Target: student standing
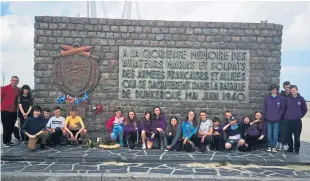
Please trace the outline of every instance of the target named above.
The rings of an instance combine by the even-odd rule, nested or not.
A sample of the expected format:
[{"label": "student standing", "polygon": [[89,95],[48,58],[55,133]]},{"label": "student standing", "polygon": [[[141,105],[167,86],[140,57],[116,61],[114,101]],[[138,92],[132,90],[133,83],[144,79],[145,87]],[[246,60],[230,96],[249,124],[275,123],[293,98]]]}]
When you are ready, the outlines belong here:
[{"label": "student standing", "polygon": [[41,108],[38,106],[34,106],[33,111],[33,117],[29,117],[23,125],[22,128],[23,133],[29,138],[28,145],[28,149],[31,151],[35,151],[36,149],[36,145],[38,141],[41,141],[41,149],[44,149],[46,144],[47,138],[47,134],[44,134],[44,131],[46,127],[46,125],[44,122],[43,118],[40,116],[41,112]]},{"label": "student standing", "polygon": [[[298,94],[298,89],[296,85],[291,85],[290,88],[290,93],[291,95],[286,98],[285,103],[285,112],[284,117],[286,130],[285,131],[285,143],[288,143],[289,148],[288,148],[287,152],[293,152],[295,149],[295,153],[299,153],[300,145],[300,136],[302,129],[302,123],[301,119],[304,117],[307,112],[307,105],[304,98]],[[294,136],[294,146],[293,148],[293,144],[292,133]]]},{"label": "student standing", "polygon": [[[18,112],[18,116],[20,120],[20,124],[21,128],[27,118],[31,115],[31,112],[33,104],[33,99],[32,95],[30,91],[30,87],[27,85],[23,85],[20,91],[20,93],[18,97],[17,96]],[[25,136],[22,132],[20,136],[22,143],[21,141],[21,146],[25,146]]]},{"label": "student standing", "polygon": [[[283,119],[284,114],[283,113],[281,120],[279,122],[279,127],[278,140],[276,148],[277,150],[282,151],[280,150],[286,151],[288,149],[288,145],[286,144],[282,144],[284,141],[285,127],[286,124],[287,126],[286,120]],[[289,81],[285,81],[283,84],[283,89],[279,95],[283,98],[283,102],[289,95],[290,97],[290,87],[291,83]]]},{"label": "student standing", "polygon": [[124,122],[125,118],[122,115],[122,110],[119,108],[118,107],[115,111],[115,116],[111,117],[108,121],[106,125],[106,127],[109,131],[110,129],[110,137],[113,141],[117,141],[118,138],[120,146],[121,147],[125,146],[124,145],[123,141],[124,133]]},{"label": "student standing", "polygon": [[162,149],[164,149],[164,139],[165,135],[166,121],[166,117],[164,113],[162,111],[160,107],[155,107],[153,110],[152,123],[156,129],[155,131],[154,129],[155,137],[155,143],[159,143],[155,145],[158,149],[159,145],[158,144],[160,144],[160,147]]},{"label": "student standing", "polygon": [[139,124],[139,128],[141,132],[142,145],[142,149],[147,149],[145,148],[152,149],[154,139],[155,135],[154,130],[157,128],[154,128],[151,120],[152,120],[151,116],[151,112],[145,112],[144,117]]},{"label": "student standing", "polygon": [[19,90],[17,86],[19,82],[19,78],[17,76],[13,76],[11,79],[11,83],[9,85],[1,87],[1,119],[3,127],[3,143],[5,147],[9,147],[14,145],[11,141],[11,136],[13,132],[15,123],[17,118],[17,114],[16,97],[18,96]]},{"label": "student standing", "polygon": [[267,96],[266,97],[264,101],[264,113],[265,119],[267,122],[267,130],[268,148],[267,152],[268,151],[276,152],[276,148],[278,139],[279,127],[279,122],[281,121],[284,111],[284,102],[282,97],[278,95],[278,86],[274,84],[273,83],[270,87],[271,94]]},{"label": "student standing", "polygon": [[213,131],[213,124],[212,120],[211,120],[207,118],[207,114],[205,111],[201,111],[200,114],[200,120],[198,130],[198,142],[200,151],[203,153],[206,151],[210,151],[210,147],[209,143],[210,143],[212,138],[211,138]]},{"label": "student standing", "polygon": [[182,122],[183,143],[185,150],[189,152],[195,151],[195,148],[197,144],[198,140],[197,134],[198,128],[198,123],[196,119],[195,112],[193,111],[189,111],[187,115],[186,120]]},{"label": "student standing", "polygon": [[135,145],[138,141],[137,142],[138,136],[138,127],[137,123],[138,121],[136,119],[136,115],[134,111],[130,111],[128,114],[128,116],[124,123],[124,130],[127,143],[129,149],[134,149]]},{"label": "student standing", "polygon": [[50,118],[47,124],[46,125],[46,130],[45,134],[47,134],[49,143],[53,142],[56,146],[60,145],[61,139],[63,132],[65,120],[65,118],[61,116],[61,108],[58,106],[54,108],[54,116]]},{"label": "student standing", "polygon": [[166,137],[165,135],[164,143],[166,150],[171,151],[173,150],[180,151],[182,146],[182,136],[181,138],[182,133],[182,129],[180,124],[179,123],[177,118],[176,117],[172,117],[168,123],[166,129]]}]

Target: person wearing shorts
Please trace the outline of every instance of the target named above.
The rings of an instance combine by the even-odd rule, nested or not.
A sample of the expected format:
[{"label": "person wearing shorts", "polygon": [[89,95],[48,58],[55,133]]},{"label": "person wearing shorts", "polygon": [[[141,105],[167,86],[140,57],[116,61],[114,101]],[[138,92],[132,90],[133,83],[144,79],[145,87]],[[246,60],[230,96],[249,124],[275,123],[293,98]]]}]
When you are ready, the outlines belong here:
[{"label": "person wearing shorts", "polygon": [[240,148],[239,147],[244,145],[245,143],[245,142],[242,138],[241,140],[242,130],[243,129],[240,124],[241,123],[238,123],[236,118],[235,116],[231,116],[229,119],[229,123],[227,124],[223,127],[223,131],[226,131],[228,138],[226,143],[225,144],[225,149],[229,150],[234,147]]}]

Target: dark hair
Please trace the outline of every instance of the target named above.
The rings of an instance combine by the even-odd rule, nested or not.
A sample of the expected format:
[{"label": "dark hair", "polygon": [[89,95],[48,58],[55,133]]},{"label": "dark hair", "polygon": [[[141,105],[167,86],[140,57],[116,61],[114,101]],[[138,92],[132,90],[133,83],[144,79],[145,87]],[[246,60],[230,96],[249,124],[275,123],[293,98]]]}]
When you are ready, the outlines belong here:
[{"label": "dark hair", "polygon": [[279,91],[279,86],[276,84],[271,84],[269,88],[270,92],[271,91],[275,89],[278,91]]},{"label": "dark hair", "polygon": [[50,114],[51,110],[48,108],[44,108],[43,111],[45,112],[49,112]]},{"label": "dark hair", "polygon": [[54,110],[60,110],[62,109],[58,106],[54,107]]},{"label": "dark hair", "polygon": [[205,110],[201,110],[200,113],[201,115],[201,113],[205,113],[207,116],[207,112]]},{"label": "dark hair", "polygon": [[120,112],[118,111],[122,112],[122,109],[118,107],[114,109],[116,110],[113,112]]},{"label": "dark hair", "polygon": [[17,76],[12,76],[11,79],[14,78],[19,79],[19,77]]},{"label": "dark hair", "polygon": [[160,111],[160,112],[159,116],[163,115],[163,113],[160,107],[158,106],[156,107],[154,107],[153,110],[153,116],[152,117],[156,118],[156,116],[155,112],[154,112],[157,107]]},{"label": "dark hair", "polygon": [[283,87],[291,84],[289,81],[285,81],[283,84]]},{"label": "dark hair", "polygon": [[224,114],[229,113],[231,113],[231,111],[227,110],[227,112],[226,110]]},{"label": "dark hair", "polygon": [[41,112],[41,110],[42,110],[40,106],[34,106],[33,109],[33,111],[37,111]]},{"label": "dark hair", "polygon": [[289,87],[290,90],[296,88],[294,89],[298,90],[298,87],[295,85],[290,85],[290,89]]},{"label": "dark hair", "polygon": [[33,98],[32,97],[32,95],[30,90],[31,90],[29,85],[23,85],[21,89],[20,88],[20,92],[19,95],[22,96],[23,94],[23,90],[25,90],[23,89],[28,90],[27,97]]},{"label": "dark hair", "polygon": [[189,113],[192,112],[194,113],[193,124],[195,127],[198,126],[198,122],[196,118],[196,114],[195,111],[192,110],[188,112],[186,116],[185,122],[188,122],[189,117],[188,116]]},{"label": "dark hair", "polygon": [[132,121],[134,122],[134,126],[138,126],[137,125],[136,121],[137,123],[136,119],[136,115],[135,111],[131,111],[133,110],[129,111],[127,115],[127,119],[125,119],[124,125],[128,125],[129,120],[131,120],[129,116],[129,113],[132,112],[134,113],[134,117]]},{"label": "dark hair", "polygon": [[177,117],[173,116],[169,119],[169,122],[167,124],[167,128],[168,132],[171,132],[174,137],[176,133],[176,126],[174,126],[171,124],[171,120],[174,119],[178,120],[177,121],[177,124],[175,125],[179,124],[178,119]]},{"label": "dark hair", "polygon": [[[145,111],[144,115],[149,114],[150,115],[150,119],[149,117],[150,121],[152,120],[152,116],[151,111]],[[144,119],[142,120],[145,120],[145,116]]]},{"label": "dark hair", "polygon": [[218,117],[214,117],[215,118],[211,121],[214,123],[215,122],[220,122],[220,119]]},{"label": "dark hair", "polygon": [[243,123],[244,121],[245,120],[243,119],[248,118],[251,123],[251,116],[250,115],[248,116],[244,116],[242,120]]}]

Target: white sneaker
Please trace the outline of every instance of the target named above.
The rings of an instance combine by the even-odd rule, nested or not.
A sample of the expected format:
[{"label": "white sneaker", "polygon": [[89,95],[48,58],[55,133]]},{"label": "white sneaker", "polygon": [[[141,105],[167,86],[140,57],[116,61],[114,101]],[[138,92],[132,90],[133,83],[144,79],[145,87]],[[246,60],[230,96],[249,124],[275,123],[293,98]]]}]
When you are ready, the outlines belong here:
[{"label": "white sneaker", "polygon": [[21,147],[25,147],[26,145],[24,141],[22,141],[20,145]]},{"label": "white sneaker", "polygon": [[275,153],[277,152],[276,148],[272,148],[272,152]]},{"label": "white sneaker", "polygon": [[145,150],[146,148],[145,144],[142,144],[142,149]]},{"label": "white sneaker", "polygon": [[288,149],[288,145],[284,145],[283,147],[282,145],[282,150],[285,151],[289,150]]},{"label": "white sneaker", "polygon": [[279,152],[280,151],[282,150],[282,143],[279,143],[278,141],[276,148]]},{"label": "white sneaker", "polygon": [[271,152],[272,151],[271,147],[268,147],[267,152]]}]

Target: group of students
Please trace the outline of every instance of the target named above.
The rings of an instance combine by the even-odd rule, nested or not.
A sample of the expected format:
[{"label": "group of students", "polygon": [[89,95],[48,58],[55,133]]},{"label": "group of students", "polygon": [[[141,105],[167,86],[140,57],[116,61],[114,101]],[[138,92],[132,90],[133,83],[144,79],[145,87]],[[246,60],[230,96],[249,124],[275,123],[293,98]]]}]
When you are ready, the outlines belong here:
[{"label": "group of students", "polygon": [[[284,151],[299,153],[300,145],[300,137],[302,125],[301,118],[307,113],[307,106],[305,100],[298,92],[297,86],[292,85],[288,82],[284,82],[283,86],[284,90],[278,95],[279,87],[273,83],[270,87],[270,94],[265,98],[263,112],[256,111],[253,120],[251,116],[246,116],[240,121],[229,110],[225,114],[225,120],[221,122],[218,118],[209,119],[205,111],[199,112],[199,119],[197,119],[195,111],[189,111],[185,120],[180,123],[176,117],[171,117],[169,121],[166,121],[166,117],[159,107],[155,107],[152,113],[147,111],[142,119],[139,122],[134,111],[129,111],[126,118],[122,113],[121,109],[117,109],[114,116],[107,122],[106,126],[110,131],[110,138],[119,143],[121,147],[124,146],[124,138],[129,148],[134,149],[139,140],[139,135],[141,135],[142,143],[142,149],[151,149],[154,147],[169,150],[179,150],[184,149],[187,151],[193,151],[197,148],[202,152],[212,149],[220,150],[224,149],[229,150],[236,148],[242,151],[252,151],[263,146],[267,141],[267,151],[271,152]],[[292,136],[294,136],[294,145]]]},{"label": "group of students", "polygon": [[[168,121],[160,107],[155,107],[152,112],[145,112],[144,117],[138,121],[135,111],[129,111],[127,116],[123,115],[122,110],[117,108],[114,116],[107,121],[106,126],[110,133],[109,134],[110,139],[119,143],[122,148],[127,144],[130,149],[134,149],[141,140],[143,149],[161,148],[167,150],[179,150],[184,149],[189,152],[198,149],[202,152],[208,151],[211,149],[220,150],[224,149],[229,150],[236,148],[242,151],[252,151],[262,146],[267,142],[268,151],[277,152],[277,150],[283,150],[298,153],[300,148],[300,137],[302,126],[301,118],[307,113],[307,105],[304,99],[298,92],[297,86],[291,85],[288,81],[283,83],[284,90],[279,94],[279,87],[273,83],[270,87],[270,95],[265,96],[263,112],[257,111],[252,120],[252,116],[245,116],[242,120],[238,120],[236,115],[234,115],[229,111],[225,112],[225,120],[221,122],[219,118],[209,119],[206,111],[201,111],[197,119],[195,111],[189,111],[184,121],[180,123],[177,117],[173,116]],[[1,113],[4,130],[3,140],[6,148],[14,144],[10,141],[11,133],[9,119],[13,119],[13,105],[17,104],[21,130],[19,135],[23,146],[28,140],[28,148],[35,151],[38,140],[41,142],[41,148],[45,148],[45,144],[52,144],[59,145],[63,137],[72,143],[79,143],[88,138],[87,131],[81,117],[77,115],[77,111],[76,107],[72,107],[70,114],[66,119],[61,116],[61,108],[57,106],[54,110],[54,116],[50,117],[50,109],[44,109],[41,117],[41,108],[38,106],[33,106],[33,100],[29,86],[25,85],[21,88],[19,96],[17,95],[16,88],[18,79],[13,75],[10,85],[1,88]],[[294,136],[294,145],[292,136]],[[15,103],[11,103],[14,99]]]}]

